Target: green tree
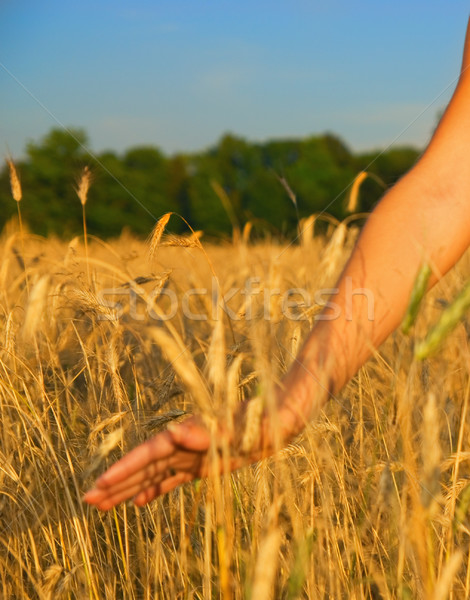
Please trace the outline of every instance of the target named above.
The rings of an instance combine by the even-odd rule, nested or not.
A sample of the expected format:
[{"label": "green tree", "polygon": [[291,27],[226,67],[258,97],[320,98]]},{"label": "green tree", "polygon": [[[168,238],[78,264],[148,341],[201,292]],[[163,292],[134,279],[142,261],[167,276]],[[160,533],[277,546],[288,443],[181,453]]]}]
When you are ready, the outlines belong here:
[{"label": "green tree", "polygon": [[[86,148],[87,140],[85,132],[81,129],[71,129],[67,131],[60,129],[53,129],[38,143],[30,142],[26,149],[26,159],[18,164],[23,190],[22,215],[35,232],[40,234],[55,233],[66,234],[79,231],[81,227],[81,206],[74,189],[78,176],[89,159]],[[2,194],[1,204],[6,203],[6,198]],[[7,209],[6,216],[12,213]],[[2,180],[6,179],[4,173]]]},{"label": "green tree", "polygon": [[[354,155],[339,137],[331,133],[299,139],[273,140],[262,143],[252,143],[232,134],[223,135],[216,145],[204,152],[167,157],[155,146],[142,146],[129,149],[121,155],[110,150],[91,157],[86,149],[87,137],[83,129],[53,129],[38,142],[28,144],[25,160],[18,165],[24,191],[22,214],[34,232],[46,234],[52,232],[68,236],[82,232],[81,207],[74,189],[83,167],[87,164],[92,168],[93,180],[86,209],[89,233],[104,237],[117,235],[125,225],[138,234],[147,235],[162,214],[171,211],[181,214],[193,227],[214,235],[229,234],[234,222],[242,226],[248,220],[262,228],[294,235],[298,219],[324,210],[342,220],[351,183],[360,171],[367,170],[376,174],[388,185],[394,184],[413,164],[420,154],[416,149],[408,147],[390,149],[386,151]],[[4,222],[17,211],[9,189],[8,173],[5,168],[0,173],[0,210]],[[369,211],[384,191],[373,179],[368,178],[360,185],[360,210]],[[297,211],[281,181],[286,181],[296,197]],[[186,227],[174,220],[172,227],[181,231]]]},{"label": "green tree", "polygon": [[[167,198],[171,201],[173,206],[172,210],[183,216],[191,224],[193,220],[191,211],[190,192],[190,177],[189,173],[194,169],[194,165],[188,164],[188,160],[182,155],[177,155],[167,160],[166,175],[166,186],[165,190]],[[177,221],[175,220],[174,225],[177,226]],[[181,226],[180,229],[184,229],[180,221]]]},{"label": "green tree", "polygon": [[91,193],[94,201],[90,203],[89,215],[90,219],[90,230],[106,236],[118,234],[125,225],[136,233],[146,235],[150,232],[156,221],[165,212],[172,210],[171,200],[165,196],[166,176],[166,158],[157,148],[146,146],[132,148],[126,152],[122,158],[111,152],[99,154],[94,164],[95,180]]}]

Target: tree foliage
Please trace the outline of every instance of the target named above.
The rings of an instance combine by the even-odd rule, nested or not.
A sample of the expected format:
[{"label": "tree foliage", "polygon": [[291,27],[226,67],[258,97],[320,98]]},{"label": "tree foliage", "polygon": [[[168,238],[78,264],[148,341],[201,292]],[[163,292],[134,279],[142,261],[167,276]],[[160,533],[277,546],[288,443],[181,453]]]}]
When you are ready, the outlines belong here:
[{"label": "tree foliage", "polygon": [[[94,176],[86,208],[89,231],[101,237],[117,236],[125,225],[138,234],[147,235],[156,221],[163,213],[171,211],[181,214],[195,228],[217,235],[229,233],[235,221],[241,227],[248,221],[262,229],[291,234],[297,226],[297,219],[314,213],[327,212],[340,219],[344,218],[350,184],[361,170],[366,169],[381,178],[387,185],[391,185],[412,166],[419,154],[417,150],[408,147],[357,155],[352,152],[341,139],[331,133],[299,139],[273,140],[262,143],[253,143],[232,134],[225,134],[215,146],[203,152],[166,157],[157,147],[145,146],[132,148],[120,155],[112,151],[91,155],[88,151],[88,137],[83,129],[52,129],[42,140],[28,143],[25,158],[17,164],[23,187],[22,213],[32,230],[40,234],[72,235],[81,232],[81,207],[74,189],[84,165],[90,165]],[[0,212],[3,224],[17,211],[9,190],[8,174],[5,167],[0,173]],[[361,187],[359,211],[369,211],[383,192],[374,180],[366,180]],[[281,181],[286,182],[295,195],[298,212]]]}]

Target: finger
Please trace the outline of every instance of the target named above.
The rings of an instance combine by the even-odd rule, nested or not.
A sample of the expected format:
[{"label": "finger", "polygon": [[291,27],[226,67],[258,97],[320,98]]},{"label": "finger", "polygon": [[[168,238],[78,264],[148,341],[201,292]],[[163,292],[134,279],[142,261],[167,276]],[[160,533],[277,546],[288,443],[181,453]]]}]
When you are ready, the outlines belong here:
[{"label": "finger", "polygon": [[[203,458],[201,454],[182,450],[167,458],[150,464],[121,482],[105,487],[95,487],[84,495],[83,500],[89,504],[95,505],[106,510],[120,501],[126,500],[143,491],[159,485],[165,478],[172,479],[167,477],[169,469],[178,471],[179,475],[175,485],[179,485],[179,480],[188,481],[201,474]],[[186,473],[183,478],[180,473]],[[165,492],[156,492],[157,495]]]},{"label": "finger", "polygon": [[150,486],[135,496],[134,501],[135,506],[142,506],[153,500],[160,495],[167,493],[183,483],[190,481],[194,479],[194,475],[190,473],[186,473],[182,472],[166,479],[158,485]]},{"label": "finger", "polygon": [[93,488],[85,493],[82,499],[85,502],[89,504],[93,504],[94,505],[98,503],[98,502],[106,497],[106,493],[102,490],[96,489],[98,488]]},{"label": "finger", "polygon": [[132,488],[139,484],[143,486],[153,484],[157,484],[164,479],[167,474],[168,469],[171,465],[169,457],[161,460],[151,463],[142,468],[138,471],[130,475],[126,478],[114,484],[97,488],[107,492],[108,495],[114,495],[128,488]]},{"label": "finger", "polygon": [[107,490],[94,489],[87,493],[84,499],[87,503],[92,504],[101,510],[108,510],[116,505],[137,495],[144,489],[144,485],[137,485],[121,490],[115,493],[111,493]]},{"label": "finger", "polygon": [[147,466],[152,462],[170,455],[175,449],[169,432],[165,431],[137,447],[112,466],[102,475],[97,480],[95,485],[99,488],[106,488],[114,485],[126,479]]},{"label": "finger", "polygon": [[159,489],[159,485],[157,484],[149,487],[147,489],[142,491],[133,498],[133,501],[136,506],[141,507],[153,500],[160,494]]},{"label": "finger", "polygon": [[186,482],[193,480],[196,476],[191,473],[184,472],[178,473],[174,476],[167,479],[162,482],[159,487],[159,494],[165,494],[172,490],[178,486]]},{"label": "finger", "polygon": [[134,485],[140,483],[146,482],[154,484],[159,484],[167,475],[170,468],[174,471],[182,472],[199,473],[202,458],[200,453],[196,453],[192,451],[178,450],[166,458],[152,462],[124,480],[107,488],[112,493],[116,493],[120,490]]},{"label": "finger", "polygon": [[[137,485],[144,487],[150,486],[152,484],[158,485],[167,476],[169,467],[176,471],[192,472],[195,475],[199,473],[202,459],[200,454],[188,451],[180,450],[166,458],[149,464],[133,474],[115,484],[104,487],[100,486],[96,488],[105,491],[107,496],[115,495],[128,489],[133,489]],[[86,501],[93,496],[85,495]]]},{"label": "finger", "polygon": [[153,486],[158,486],[163,480],[168,479],[168,474],[169,470],[173,471],[173,476],[177,472],[191,474],[188,480],[199,474],[201,470],[201,463],[202,459],[200,454],[182,450],[167,458],[148,465],[133,475],[118,483],[103,489],[107,496],[115,496],[122,492],[123,493],[140,485],[142,489],[146,490]]}]

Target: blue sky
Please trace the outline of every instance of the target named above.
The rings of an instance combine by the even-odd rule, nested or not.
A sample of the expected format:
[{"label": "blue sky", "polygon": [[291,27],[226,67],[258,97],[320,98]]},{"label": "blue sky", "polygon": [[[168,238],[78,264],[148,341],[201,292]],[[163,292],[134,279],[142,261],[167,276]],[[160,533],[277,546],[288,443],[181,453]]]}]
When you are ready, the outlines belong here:
[{"label": "blue sky", "polygon": [[329,131],[337,133],[355,150],[372,149],[394,143],[425,145],[435,124],[437,114],[450,98],[458,72],[469,9],[467,0],[416,0],[349,1],[345,0],[210,0],[60,1],[4,0],[0,1],[0,145],[2,153],[20,157],[28,140],[37,140],[58,124],[85,128],[93,151],[124,149],[141,144],[154,144],[167,153],[205,149],[228,131],[253,140],[304,136]]}]

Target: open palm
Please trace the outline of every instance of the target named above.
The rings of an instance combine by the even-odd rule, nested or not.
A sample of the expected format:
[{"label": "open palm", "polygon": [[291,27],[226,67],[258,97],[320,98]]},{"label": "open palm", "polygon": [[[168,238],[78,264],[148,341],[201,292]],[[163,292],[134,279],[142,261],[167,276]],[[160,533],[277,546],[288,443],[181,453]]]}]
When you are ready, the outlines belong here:
[{"label": "open palm", "polygon": [[207,474],[207,454],[210,444],[210,435],[197,418],[192,417],[184,422],[155,436],[134,449],[111,467],[96,481],[95,488],[85,494],[84,500],[102,510],[107,510],[124,501],[132,498],[136,505],[141,506],[149,502],[158,496],[166,493],[183,483]]}]

